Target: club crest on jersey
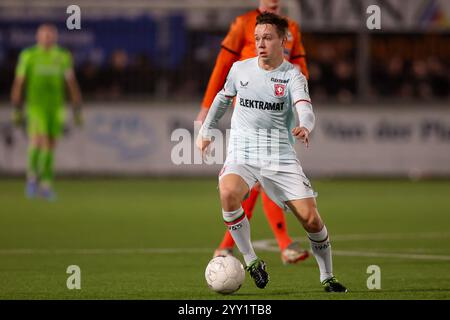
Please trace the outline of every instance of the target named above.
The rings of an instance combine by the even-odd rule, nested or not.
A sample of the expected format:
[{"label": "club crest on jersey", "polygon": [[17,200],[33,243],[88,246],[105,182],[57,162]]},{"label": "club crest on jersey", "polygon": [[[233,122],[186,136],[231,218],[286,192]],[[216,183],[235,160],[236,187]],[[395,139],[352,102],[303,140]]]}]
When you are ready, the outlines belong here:
[{"label": "club crest on jersey", "polygon": [[286,85],[284,84],[274,84],[274,89],[275,95],[276,97],[280,97],[284,96],[285,93],[285,89]]}]

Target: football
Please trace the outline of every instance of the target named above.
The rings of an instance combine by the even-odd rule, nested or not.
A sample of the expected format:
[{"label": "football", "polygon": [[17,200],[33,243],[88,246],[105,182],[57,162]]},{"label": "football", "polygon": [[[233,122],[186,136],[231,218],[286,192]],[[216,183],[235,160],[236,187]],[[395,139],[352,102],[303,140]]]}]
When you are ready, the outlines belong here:
[{"label": "football", "polygon": [[223,294],[230,294],[237,291],[242,285],[245,279],[245,271],[243,266],[240,261],[236,258],[232,256],[219,256],[212,259],[208,264],[205,271],[205,275],[206,281],[210,289],[216,292]]}]

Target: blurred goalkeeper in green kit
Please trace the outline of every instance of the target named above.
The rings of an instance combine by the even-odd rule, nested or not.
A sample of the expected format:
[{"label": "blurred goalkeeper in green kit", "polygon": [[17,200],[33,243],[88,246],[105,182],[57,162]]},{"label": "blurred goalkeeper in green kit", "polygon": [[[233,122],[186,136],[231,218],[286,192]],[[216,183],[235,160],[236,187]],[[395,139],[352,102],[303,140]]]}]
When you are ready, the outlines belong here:
[{"label": "blurred goalkeeper in green kit", "polygon": [[[25,192],[27,197],[31,198],[40,196],[48,200],[56,200],[56,195],[53,188],[54,170],[54,151],[57,140],[63,130],[65,115],[65,83],[67,83],[72,102],[75,122],[79,127],[82,123],[81,112],[81,93],[73,70],[71,54],[56,44],[58,35],[56,27],[50,24],[44,24],[38,27],[36,36],[37,44],[23,50],[20,54],[11,94],[11,100],[14,107],[13,120],[17,126],[23,126],[26,114],[28,135],[29,139],[27,169],[27,180]],[[22,106],[26,104],[26,111]]]}]

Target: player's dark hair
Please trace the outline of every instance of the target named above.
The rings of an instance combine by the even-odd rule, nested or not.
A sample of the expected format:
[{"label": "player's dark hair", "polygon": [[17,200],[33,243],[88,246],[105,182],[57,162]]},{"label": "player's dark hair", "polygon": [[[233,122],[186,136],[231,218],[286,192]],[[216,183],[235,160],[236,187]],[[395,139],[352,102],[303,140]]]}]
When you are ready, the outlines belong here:
[{"label": "player's dark hair", "polygon": [[288,20],[276,14],[268,12],[264,12],[259,15],[256,20],[256,25],[269,24],[274,25],[280,38],[284,38],[286,36],[288,27]]}]

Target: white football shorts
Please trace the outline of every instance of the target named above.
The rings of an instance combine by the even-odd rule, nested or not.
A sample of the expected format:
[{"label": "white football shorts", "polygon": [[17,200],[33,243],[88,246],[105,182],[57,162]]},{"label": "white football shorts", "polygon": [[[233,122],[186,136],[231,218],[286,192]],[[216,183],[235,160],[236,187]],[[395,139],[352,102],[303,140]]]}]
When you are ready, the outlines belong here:
[{"label": "white football shorts", "polygon": [[313,189],[309,180],[304,173],[299,161],[297,159],[296,162],[291,164],[279,164],[275,167],[254,165],[226,161],[222,169],[219,174],[219,181],[225,176],[229,174],[235,174],[240,176],[247,184],[250,191],[256,183],[260,182],[262,187],[266,193],[277,205],[285,210],[289,209],[284,202],[291,200],[310,198],[315,198],[318,194]]}]

